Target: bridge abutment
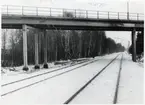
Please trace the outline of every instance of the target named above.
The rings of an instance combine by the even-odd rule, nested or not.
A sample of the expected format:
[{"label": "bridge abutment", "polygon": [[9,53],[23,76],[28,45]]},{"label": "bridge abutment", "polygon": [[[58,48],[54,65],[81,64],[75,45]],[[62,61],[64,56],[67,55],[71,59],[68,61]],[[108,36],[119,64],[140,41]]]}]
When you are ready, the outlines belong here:
[{"label": "bridge abutment", "polygon": [[46,30],[43,30],[44,38],[44,63],[43,67],[46,68],[48,68],[47,59],[47,39]]},{"label": "bridge abutment", "polygon": [[133,28],[132,33],[132,59],[135,63],[136,61],[136,37],[135,36],[136,32],[135,28]]},{"label": "bridge abutment", "polygon": [[141,32],[144,37],[144,28]]},{"label": "bridge abutment", "polygon": [[24,65],[23,70],[27,71],[28,70],[29,70],[28,66],[27,55],[27,26],[25,25],[22,26],[23,30],[23,61]]}]

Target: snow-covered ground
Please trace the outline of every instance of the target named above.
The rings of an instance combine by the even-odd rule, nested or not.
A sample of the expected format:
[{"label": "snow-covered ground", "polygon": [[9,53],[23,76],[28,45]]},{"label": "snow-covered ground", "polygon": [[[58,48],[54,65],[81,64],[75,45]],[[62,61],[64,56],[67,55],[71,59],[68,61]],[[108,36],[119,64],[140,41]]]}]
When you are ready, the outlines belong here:
[{"label": "snow-covered ground", "polygon": [[[82,65],[86,64],[90,62],[93,62],[91,61],[83,63],[82,64],[78,64],[74,66],[72,66],[68,68],[66,68],[62,70],[58,69],[60,70],[53,72],[51,72],[47,74],[47,71],[46,74],[40,75],[39,74],[43,74],[41,73],[37,74],[37,75],[39,75],[40,76],[29,79],[19,82],[18,82],[5,86],[2,87],[2,94],[7,93],[7,92],[15,90],[19,88],[24,87],[26,86],[42,80],[45,79],[49,78],[48,79],[54,78],[54,76],[56,76],[61,73],[68,71],[71,71],[69,70],[74,69],[81,66]],[[3,84],[1,85],[5,84],[10,83],[10,79],[8,82],[7,82],[3,80]],[[30,76],[35,76],[36,74],[35,73],[35,75],[27,76],[27,78],[32,77]],[[14,81],[16,81],[20,79],[18,79]],[[12,83],[13,81],[14,80],[11,80]]]},{"label": "snow-covered ground", "polygon": [[[59,69],[71,66],[72,65],[74,65],[85,61],[81,61],[79,62],[70,62],[65,65],[60,65],[62,64],[56,65],[55,66],[53,61],[53,63],[48,63],[49,67],[49,69],[44,69],[42,66],[44,65],[40,65],[40,67],[41,69],[34,70],[36,69],[34,69],[34,65],[29,65],[29,69],[34,71],[32,72],[25,72],[22,70],[22,66],[16,67],[16,70],[18,70],[17,72],[15,71],[9,71],[8,67],[5,71],[7,71],[1,75],[2,80],[2,84],[8,83],[13,81],[17,81],[17,80],[26,78],[37,75],[42,74],[44,73],[53,71]],[[93,59],[91,58],[84,58],[88,60],[88,61],[91,60]],[[97,58],[99,58],[98,56]]]},{"label": "snow-covered ground", "polygon": [[[2,105],[9,104],[9,105],[24,104],[30,105],[35,104],[62,104],[87,82],[88,81],[114,58],[118,53],[114,54],[108,55],[101,57],[97,57],[94,59],[100,59],[90,64],[58,76],[53,78],[51,78],[51,77],[63,72],[67,71],[84,64],[79,64],[75,66],[69,68],[63,69],[63,71],[54,72],[43,76],[40,76],[36,78],[17,84],[6,86],[4,89],[2,86],[2,94],[9,91],[28,85],[34,82],[49,78],[51,79],[49,79],[34,85],[30,86],[7,95],[1,97],[1,101]],[[93,103],[97,104],[102,103],[106,104],[108,103],[112,103],[114,95],[115,89],[119,68],[119,64],[121,56],[119,56],[112,64],[107,67],[105,71],[104,71],[89,85],[71,102],[74,103],[93,104]],[[136,63],[132,62],[130,56],[124,53],[123,65],[121,73],[120,84],[119,88],[118,103],[143,103],[143,85],[144,69]],[[2,82],[5,83],[12,81],[22,78],[30,76],[32,76],[32,74],[19,74],[17,78],[17,75],[13,76],[9,76],[9,75],[2,77]],[[43,71],[39,71],[35,73],[33,74],[36,74],[41,72]],[[134,68],[132,69],[129,68]]]},{"label": "snow-covered ground", "polygon": [[[22,70],[23,66],[17,66],[15,67],[4,67],[0,68],[3,69],[0,71],[2,71],[1,75],[4,76],[11,76],[25,73],[27,72],[25,72]],[[54,68],[60,67],[65,65],[69,65],[73,63],[76,63],[78,61],[83,61],[84,60],[85,61],[93,59],[91,58],[80,58],[76,59],[72,60],[74,61],[68,60],[61,60],[56,62],[59,62],[59,64],[57,64],[54,62],[52,62],[48,63],[48,65],[49,69]],[[37,69],[34,69],[34,65],[28,65],[29,71],[27,73],[31,73],[39,71],[39,69],[35,70]],[[43,70],[43,64],[40,64],[40,69]],[[66,62],[64,65],[63,62]]]},{"label": "snow-covered ground", "polygon": [[131,56],[128,56],[125,52],[123,62],[122,66],[123,65],[121,73],[120,84],[119,88],[118,103],[121,104],[143,104],[144,102],[144,69],[142,65],[141,67],[139,63],[132,62],[131,60]]},{"label": "snow-covered ground", "polygon": [[119,73],[119,69],[121,56],[120,56],[109,66],[108,66],[106,70],[101,73],[94,81],[93,80],[91,84],[86,87],[86,89],[84,89],[84,91],[79,94],[78,95],[71,103],[72,104],[113,104],[113,103],[115,92],[116,85],[118,73]]},{"label": "snow-covered ground", "polygon": [[[8,76],[12,75],[16,75],[24,73],[23,69],[22,71],[23,66],[18,66],[16,67],[2,67],[2,71],[3,71],[2,75],[10,75]],[[51,68],[60,66],[62,65],[54,65],[54,62],[50,63],[48,63],[49,68]],[[34,65],[28,65],[29,70],[32,72],[34,71]],[[41,70],[43,67],[42,63],[40,66]]]}]

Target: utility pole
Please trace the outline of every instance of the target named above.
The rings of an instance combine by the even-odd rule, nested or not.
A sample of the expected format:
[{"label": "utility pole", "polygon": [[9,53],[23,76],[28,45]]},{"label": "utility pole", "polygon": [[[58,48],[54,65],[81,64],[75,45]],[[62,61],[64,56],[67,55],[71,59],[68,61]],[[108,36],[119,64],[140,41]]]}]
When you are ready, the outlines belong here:
[{"label": "utility pole", "polygon": [[127,20],[129,20],[129,1],[127,1]]}]

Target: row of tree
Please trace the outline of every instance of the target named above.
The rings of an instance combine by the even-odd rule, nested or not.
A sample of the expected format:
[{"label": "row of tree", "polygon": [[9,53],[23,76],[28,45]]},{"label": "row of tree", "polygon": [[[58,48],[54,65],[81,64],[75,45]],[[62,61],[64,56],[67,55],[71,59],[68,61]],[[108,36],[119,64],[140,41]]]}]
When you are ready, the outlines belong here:
[{"label": "row of tree", "polygon": [[[89,57],[93,57],[101,55],[108,54],[116,52],[120,52],[125,50],[125,48],[119,43],[116,44],[115,41],[110,38],[107,38],[104,31],[85,31],[67,30],[48,30],[46,31],[47,39],[47,48],[48,58],[48,62],[60,60],[74,59],[78,58]],[[4,30],[3,28],[2,33],[2,53],[1,51],[2,59],[2,66],[16,66],[23,65],[23,43],[22,30]],[[41,30],[37,31],[39,30],[32,28],[28,30],[27,34],[28,42],[27,40],[28,46],[28,64],[34,64],[35,58],[35,37],[34,39],[35,34],[39,34],[38,38],[39,56],[39,63],[42,64],[44,60],[44,36]],[[10,37],[9,36],[8,38],[6,33],[9,31]]]}]

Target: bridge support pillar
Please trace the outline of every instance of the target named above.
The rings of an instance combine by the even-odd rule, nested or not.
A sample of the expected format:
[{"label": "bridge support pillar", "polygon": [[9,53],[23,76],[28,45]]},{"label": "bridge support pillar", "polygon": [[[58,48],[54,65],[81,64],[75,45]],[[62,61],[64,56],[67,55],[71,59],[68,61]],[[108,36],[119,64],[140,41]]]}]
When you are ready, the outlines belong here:
[{"label": "bridge support pillar", "polygon": [[136,61],[136,39],[135,34],[136,32],[135,27],[132,31],[132,59],[135,63]]},{"label": "bridge support pillar", "polygon": [[141,31],[141,32],[144,37],[144,30]]},{"label": "bridge support pillar", "polygon": [[28,63],[27,58],[27,26],[25,25],[22,26],[23,30],[23,61],[24,65],[23,70],[27,71],[29,68],[28,69],[28,65],[27,61]]},{"label": "bridge support pillar", "polygon": [[39,69],[40,68],[39,63],[38,50],[38,31],[35,35],[35,69]]},{"label": "bridge support pillar", "polygon": [[46,30],[43,30],[44,38],[44,63],[43,67],[46,68],[48,68],[47,59],[47,39]]}]

